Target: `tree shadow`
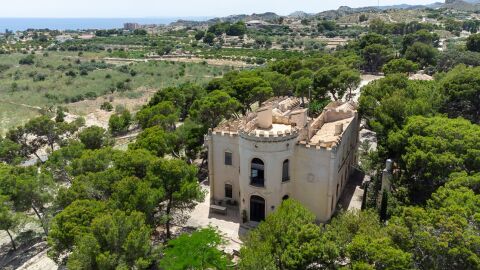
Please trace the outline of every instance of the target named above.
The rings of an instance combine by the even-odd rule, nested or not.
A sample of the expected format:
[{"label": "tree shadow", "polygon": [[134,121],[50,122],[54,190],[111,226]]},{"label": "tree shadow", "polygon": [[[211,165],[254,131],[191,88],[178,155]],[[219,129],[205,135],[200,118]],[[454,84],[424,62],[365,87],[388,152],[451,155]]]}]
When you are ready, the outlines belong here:
[{"label": "tree shadow", "polygon": [[20,233],[15,239],[18,248],[14,251],[10,242],[4,244],[0,246],[0,269],[17,269],[32,258],[48,248],[48,244],[44,239],[42,234],[30,230]]},{"label": "tree shadow", "polygon": [[227,209],[227,211],[226,215],[224,215],[215,211],[211,209],[209,209],[208,219],[216,219],[235,223],[239,223],[241,222],[240,218],[239,207],[237,206],[232,206],[226,205]]},{"label": "tree shadow", "polygon": [[351,201],[353,197],[357,187],[359,187],[363,189],[362,185],[365,175],[365,173],[357,169],[355,169],[350,176],[344,189],[338,202],[338,204],[337,211],[341,209],[342,209],[346,210],[350,204]]}]

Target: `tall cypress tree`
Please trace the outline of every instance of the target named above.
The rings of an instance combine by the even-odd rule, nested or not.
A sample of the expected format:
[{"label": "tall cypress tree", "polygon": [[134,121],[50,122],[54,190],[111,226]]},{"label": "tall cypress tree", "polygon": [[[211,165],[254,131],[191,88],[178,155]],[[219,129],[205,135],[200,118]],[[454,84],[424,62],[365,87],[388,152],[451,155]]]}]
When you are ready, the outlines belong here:
[{"label": "tall cypress tree", "polygon": [[385,222],[388,218],[388,212],[387,214],[388,206],[389,192],[387,191],[383,191],[382,196],[382,198],[380,210],[380,221]]}]

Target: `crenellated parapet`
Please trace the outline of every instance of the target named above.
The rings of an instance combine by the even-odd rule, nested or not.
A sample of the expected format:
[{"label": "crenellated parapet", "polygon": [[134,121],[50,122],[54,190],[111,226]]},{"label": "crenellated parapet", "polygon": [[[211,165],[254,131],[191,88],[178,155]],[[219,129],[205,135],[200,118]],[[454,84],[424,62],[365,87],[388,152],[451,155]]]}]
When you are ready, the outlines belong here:
[{"label": "crenellated parapet", "polygon": [[228,131],[212,131],[211,134],[213,135],[226,136],[233,137],[237,137],[239,133],[238,132]]},{"label": "crenellated parapet", "polygon": [[340,143],[341,142],[341,138],[334,142],[326,142],[320,141],[317,143],[313,143],[309,141],[300,141],[298,142],[298,146],[310,149],[324,150],[327,151],[335,151],[337,147]]},{"label": "crenellated parapet", "polygon": [[299,129],[295,128],[291,128],[283,130],[268,130],[270,131],[255,129],[249,131],[242,129],[238,133],[240,137],[249,140],[259,142],[278,142],[290,140],[295,139],[299,134]]}]

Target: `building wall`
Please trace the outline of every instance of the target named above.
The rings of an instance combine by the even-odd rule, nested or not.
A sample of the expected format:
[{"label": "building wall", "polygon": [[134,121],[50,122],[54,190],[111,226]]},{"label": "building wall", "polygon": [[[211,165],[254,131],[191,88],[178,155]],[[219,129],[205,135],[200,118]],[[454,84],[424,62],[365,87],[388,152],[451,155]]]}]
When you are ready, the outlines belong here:
[{"label": "building wall", "polygon": [[[352,171],[352,166],[356,165],[356,152],[358,141],[358,132],[359,124],[357,114],[351,122],[346,128],[342,135],[342,139],[336,149],[336,153],[335,160],[333,167],[335,168],[333,173],[335,181],[333,183],[331,191],[334,197],[335,204],[337,203],[347,183],[349,177]],[[338,186],[338,193],[337,190],[337,184]]]},{"label": "building wall", "polygon": [[313,212],[317,217],[317,221],[324,222],[330,218],[331,212],[330,196],[328,191],[330,181],[332,181],[332,173],[331,166],[333,161],[331,151],[326,149],[317,149],[313,147],[308,148],[301,145],[297,145],[295,153],[295,165],[293,187],[293,194],[292,198],[296,199]]},{"label": "building wall", "polygon": [[[291,183],[286,182],[282,182],[282,173],[283,163],[286,159],[290,159],[290,175],[293,176],[292,171],[292,167],[296,142],[296,138],[280,142],[257,142],[242,138],[240,138],[240,157],[242,161],[240,168],[240,176],[239,180],[240,184],[241,200],[240,207],[241,211],[245,210],[250,217],[250,197],[256,195],[265,199],[266,206],[265,213],[267,215],[276,209],[280,204],[284,195],[291,194]],[[265,170],[265,187],[257,187],[250,185],[251,161],[255,158],[259,158],[264,162]]]},{"label": "building wall", "polygon": [[[267,216],[281,204],[282,198],[286,195],[300,202],[315,214],[319,222],[327,222],[335,211],[335,207],[348,179],[352,167],[356,162],[356,155],[355,151],[358,140],[358,119],[356,115],[354,119],[346,128],[343,133],[341,143],[332,149],[326,148],[309,147],[297,143],[298,137],[291,138],[280,142],[264,142],[256,141],[237,135],[228,135],[212,134],[208,140],[209,152],[209,173],[212,199],[216,202],[225,199],[225,183],[233,185],[233,199],[240,204],[240,211],[245,210],[250,218],[250,196],[256,195],[265,199],[266,207],[265,212]],[[260,158],[265,164],[265,187],[253,187],[250,183],[251,162],[253,158]],[[282,171],[283,163],[287,158],[290,162],[290,181],[282,183]],[[224,158],[225,150],[232,153],[232,165],[225,165]]]},{"label": "building wall", "polygon": [[[222,135],[210,135],[212,136],[209,142],[209,155],[211,154],[209,162],[209,166],[213,167],[208,169],[213,172],[213,178],[211,174],[210,175],[211,197],[217,201],[226,199],[225,196],[225,184],[231,184],[233,188],[232,194],[235,201],[239,202],[239,172],[240,162],[238,136]],[[232,153],[232,165],[225,165],[225,152],[228,151]]]}]

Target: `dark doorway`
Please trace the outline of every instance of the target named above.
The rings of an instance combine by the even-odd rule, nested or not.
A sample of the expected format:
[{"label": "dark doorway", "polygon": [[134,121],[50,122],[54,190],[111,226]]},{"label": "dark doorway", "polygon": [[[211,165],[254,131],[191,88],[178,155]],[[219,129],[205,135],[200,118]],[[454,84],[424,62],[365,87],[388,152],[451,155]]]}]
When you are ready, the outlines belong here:
[{"label": "dark doorway", "polygon": [[255,195],[250,197],[250,220],[252,221],[259,222],[265,220],[265,201],[262,197],[256,196]]},{"label": "dark doorway", "polygon": [[282,201],[289,199],[289,196],[288,195],[284,195],[282,198]]},{"label": "dark doorway", "polygon": [[225,197],[228,198],[233,198],[233,189],[232,185],[229,184],[225,184]]}]

